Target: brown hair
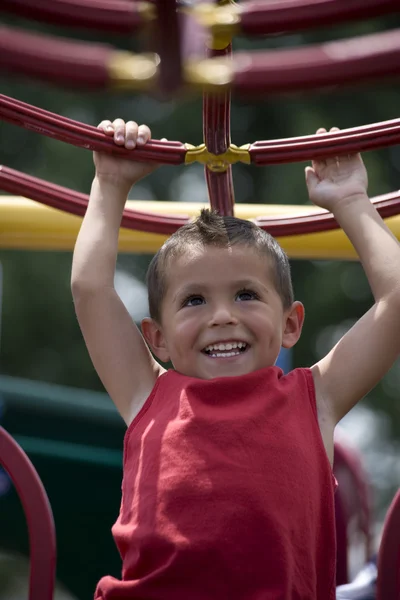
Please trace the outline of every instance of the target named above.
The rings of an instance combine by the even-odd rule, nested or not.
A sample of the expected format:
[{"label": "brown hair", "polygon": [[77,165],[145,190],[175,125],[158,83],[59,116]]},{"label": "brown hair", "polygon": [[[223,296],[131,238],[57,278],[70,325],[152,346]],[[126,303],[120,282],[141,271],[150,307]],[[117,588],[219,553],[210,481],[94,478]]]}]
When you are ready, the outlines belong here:
[{"label": "brown hair", "polygon": [[267,255],[271,259],[272,267],[272,274],[276,288],[285,309],[290,307],[294,300],[289,261],[287,256],[275,239],[269,234],[250,221],[228,216],[221,216],[217,213],[208,209],[203,209],[198,217],[192,222],[183,226],[167,240],[153,258],[149,266],[147,274],[148,299],[150,316],[159,323],[161,322],[161,306],[166,293],[167,283],[167,271],[172,259],[182,255],[187,247],[200,246],[215,246],[223,248],[238,244],[242,244],[252,248],[261,254]]}]

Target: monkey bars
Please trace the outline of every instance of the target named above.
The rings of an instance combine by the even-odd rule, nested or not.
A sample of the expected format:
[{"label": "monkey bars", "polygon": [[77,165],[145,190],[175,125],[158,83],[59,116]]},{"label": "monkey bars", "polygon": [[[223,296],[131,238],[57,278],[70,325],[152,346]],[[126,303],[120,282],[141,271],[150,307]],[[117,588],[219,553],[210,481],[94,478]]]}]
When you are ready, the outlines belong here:
[{"label": "monkey bars", "polygon": [[[269,4],[259,0],[251,0],[241,5],[230,3],[224,6],[217,6],[211,2],[206,2],[201,6],[195,5],[192,11],[197,19],[210,29],[213,34],[257,36],[286,32],[350,21],[375,18],[386,14],[398,12],[399,8],[397,0],[324,0],[281,0],[275,3]],[[68,26],[82,27],[119,33],[133,33],[155,20],[157,16],[153,1],[117,0],[110,2],[106,0],[34,0],[2,0],[0,11],[39,21]],[[188,10],[184,3],[177,2],[178,10]]]},{"label": "monkey bars", "polygon": [[184,66],[180,61],[181,51],[177,20],[172,18],[167,11],[163,22],[170,23],[169,30],[175,35],[158,35],[158,54],[136,54],[118,50],[109,45],[72,41],[56,37],[29,33],[5,26],[0,27],[0,70],[13,74],[33,77],[56,84],[89,89],[101,89],[106,88],[129,91],[152,90],[159,86],[161,90],[177,90],[181,82],[185,87],[217,93],[224,92],[229,88],[240,95],[290,92],[366,82],[400,74],[400,30],[396,30],[300,48],[275,50],[263,52],[236,52],[228,56],[188,61]]},{"label": "monkey bars", "polygon": [[[248,94],[278,93],[361,82],[395,75],[400,72],[400,31],[392,31],[305,47],[257,52],[232,52],[232,35],[239,34],[253,36],[289,31],[400,12],[397,0],[287,0],[270,4],[255,0],[238,5],[228,0],[223,0],[218,4],[201,0],[192,1],[156,0],[142,2],[128,0],[54,0],[39,0],[33,4],[25,0],[3,0],[0,10],[35,19],[129,33],[148,27],[153,36],[153,54],[139,54],[118,50],[110,45],[77,41],[23,31],[4,26],[0,27],[0,70],[37,78],[58,84],[96,89],[107,87],[120,91],[159,90],[166,95],[192,88],[203,91],[203,144],[195,146],[176,141],[151,140],[145,147],[129,151],[118,146],[97,129],[5,96],[0,95],[0,118],[11,123],[80,147],[113,153],[134,160],[174,165],[198,162],[204,165],[211,205],[222,214],[233,214],[235,205],[232,166],[238,162],[267,165],[306,160],[375,149],[400,143],[400,119],[318,136],[313,135],[287,139],[259,141],[238,147],[231,143],[230,124],[231,93]],[[88,199],[84,195],[33,179],[3,167],[0,173],[0,184],[9,193],[24,194],[53,206],[82,215]],[[256,223],[276,235],[291,236],[337,228],[333,216],[320,211],[310,211],[299,216],[278,218],[258,217]],[[187,221],[187,216],[173,217],[127,211],[124,216],[123,225],[167,235]],[[376,199],[382,215],[388,217],[400,211],[398,193]],[[204,59],[203,40],[208,41],[208,55]]]}]

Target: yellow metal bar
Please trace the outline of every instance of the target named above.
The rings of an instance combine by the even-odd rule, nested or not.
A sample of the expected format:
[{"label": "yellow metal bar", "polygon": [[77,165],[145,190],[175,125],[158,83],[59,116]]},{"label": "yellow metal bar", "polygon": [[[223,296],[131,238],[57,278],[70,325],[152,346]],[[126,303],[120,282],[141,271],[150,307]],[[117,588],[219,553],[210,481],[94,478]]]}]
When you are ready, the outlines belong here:
[{"label": "yellow metal bar", "polygon": [[189,144],[185,144],[187,151],[185,158],[185,163],[190,164],[196,162],[206,165],[211,171],[218,172],[223,172],[227,170],[229,166],[238,162],[242,162],[248,164],[252,163],[249,151],[250,145],[249,144],[238,147],[232,143],[226,152],[217,155],[210,152],[207,148],[205,144],[194,146]]},{"label": "yellow metal bar", "polygon": [[[81,223],[81,218],[63,212],[20,197],[0,196],[0,249],[42,250],[57,250],[72,251]],[[357,258],[355,251],[342,230],[335,230],[328,232],[278,238],[279,242],[291,258],[306,259],[353,260]],[[258,216],[297,216],[319,211],[318,207],[287,205],[235,204],[235,216],[246,219],[254,219]],[[121,228],[119,246],[120,252],[141,253],[155,253],[168,236],[135,231]],[[129,201],[127,206],[133,209],[145,212],[188,215],[195,217],[203,207],[209,207],[208,203]],[[387,225],[396,236],[400,240],[400,215],[386,220]]]}]

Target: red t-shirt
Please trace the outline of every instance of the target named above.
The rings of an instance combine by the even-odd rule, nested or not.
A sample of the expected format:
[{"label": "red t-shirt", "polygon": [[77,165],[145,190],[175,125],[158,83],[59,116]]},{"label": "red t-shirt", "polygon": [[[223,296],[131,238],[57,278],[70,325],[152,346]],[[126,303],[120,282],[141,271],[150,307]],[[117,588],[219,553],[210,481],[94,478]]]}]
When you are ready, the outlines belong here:
[{"label": "red t-shirt", "polygon": [[205,380],[188,377],[171,370],[160,376],[145,405],[129,427],[125,437],[123,491],[120,515],[112,531],[123,561],[122,582],[108,575],[99,582],[95,596],[97,600],[329,600],[335,598],[335,563],[334,480],[318,426],[313,378],[310,369],[297,369],[284,376],[278,367],[270,367],[243,376]]}]

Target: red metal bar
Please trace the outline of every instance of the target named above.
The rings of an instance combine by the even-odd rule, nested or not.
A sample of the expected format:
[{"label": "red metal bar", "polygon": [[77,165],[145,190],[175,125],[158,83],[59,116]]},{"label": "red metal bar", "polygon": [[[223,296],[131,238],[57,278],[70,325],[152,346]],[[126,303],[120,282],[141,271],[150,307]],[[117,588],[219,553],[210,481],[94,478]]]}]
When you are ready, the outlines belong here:
[{"label": "red metal bar", "polygon": [[26,454],[13,438],[0,426],[0,463],[8,473],[15,487],[23,507],[28,527],[30,551],[30,563],[29,596],[30,600],[53,600],[56,565],[56,539],[53,515],[45,489],[33,465]]},{"label": "red metal bar", "polygon": [[[0,165],[0,189],[12,194],[21,195],[49,206],[79,216],[84,216],[89,199],[87,195],[59,186]],[[125,209],[123,215],[121,226],[135,230],[170,235],[191,219],[187,216],[171,216]]]},{"label": "red metal bar", "polygon": [[[341,228],[331,213],[323,211],[317,213],[292,217],[258,217],[255,221],[258,226],[267,231],[275,237],[285,236],[300,235],[322,232]],[[400,214],[400,191],[376,197],[372,200],[382,218],[386,218]]]},{"label": "red metal bar", "polygon": [[[227,151],[231,142],[230,123],[230,114],[231,96],[229,91],[219,94],[215,94],[205,93],[203,97],[203,131],[204,141],[208,150],[214,154],[221,154]],[[232,46],[230,45],[221,51],[215,50],[210,52],[211,57],[231,56]]]},{"label": "red metal bar", "polygon": [[[0,165],[0,189],[12,194],[21,195],[44,204],[82,217],[86,211],[88,200],[87,195],[48,182],[22,173],[4,166]],[[332,214],[320,211],[322,213],[303,215],[296,217],[260,217],[255,221],[260,227],[275,236],[283,236],[300,235],[319,232],[339,228]],[[125,209],[122,226],[130,229],[170,235],[190,220],[187,216],[172,216],[142,212]],[[383,219],[400,213],[400,192],[395,192],[371,199]]]},{"label": "red metal bar", "polygon": [[252,53],[244,52],[234,54],[234,66],[233,89],[238,93],[262,94],[276,92],[283,93],[346,84],[364,82],[400,74],[400,29],[387,32],[294,49]]},{"label": "red metal bar", "polygon": [[159,87],[164,94],[170,94],[178,90],[182,82],[182,64],[181,41],[181,29],[175,0],[155,0],[157,11],[156,40],[156,47],[160,58]]},{"label": "red metal bar", "polygon": [[299,30],[323,25],[328,26],[346,21],[362,20],[381,16],[385,14],[400,12],[400,6],[398,0],[281,0],[270,4],[262,0],[254,0],[242,4],[241,20],[240,24],[241,32],[246,35],[262,35]]},{"label": "red metal bar", "polygon": [[6,71],[14,75],[23,75],[62,85],[77,86],[92,89],[103,89],[109,85],[109,75],[106,67],[115,51],[111,46],[86,42],[78,42],[56,37],[33,34],[2,26],[0,30],[0,70]]},{"label": "red metal bar", "polygon": [[265,141],[259,141],[252,144],[249,151],[252,163],[259,166],[269,164],[276,164],[309,161],[317,157],[322,158],[326,157],[372,150],[399,144],[400,140],[400,118],[389,121],[343,130],[337,132],[320,135],[314,135],[277,140]]},{"label": "red metal bar", "polygon": [[233,216],[234,212],[234,206],[235,200],[232,173],[232,168],[231,166],[224,172],[213,172],[205,166],[205,174],[209,195],[210,203],[211,207],[217,211],[220,215],[229,216]]},{"label": "red metal bar", "polygon": [[135,161],[150,162],[156,162],[162,164],[181,164],[185,162],[186,148],[181,142],[173,141],[167,141],[151,140],[143,147],[130,150],[117,146],[113,141],[97,128],[63,117],[12,98],[0,94],[0,119],[36,132],[76,146],[92,150],[107,152]]},{"label": "red metal bar", "polygon": [[[210,152],[217,155],[222,154],[228,150],[231,142],[230,117],[231,97],[230,90],[220,94],[205,93],[203,97],[203,133],[205,145]],[[235,199],[231,167],[224,172],[213,172],[210,168],[206,166],[205,173],[211,207],[217,211],[220,215],[233,215]],[[224,49],[220,50],[213,50],[208,53],[210,57],[232,56],[232,48],[231,44]]]},{"label": "red metal bar", "polygon": [[70,26],[82,27],[115,33],[128,34],[132,33],[143,27],[147,22],[144,18],[136,3],[128,0],[36,0],[1,0],[0,11],[6,12],[30,19],[55,24],[59,24],[65,27]]}]

